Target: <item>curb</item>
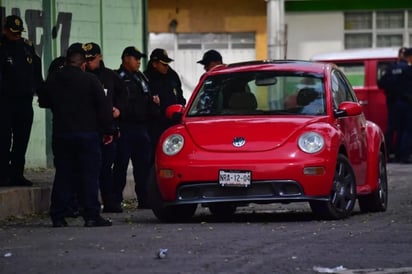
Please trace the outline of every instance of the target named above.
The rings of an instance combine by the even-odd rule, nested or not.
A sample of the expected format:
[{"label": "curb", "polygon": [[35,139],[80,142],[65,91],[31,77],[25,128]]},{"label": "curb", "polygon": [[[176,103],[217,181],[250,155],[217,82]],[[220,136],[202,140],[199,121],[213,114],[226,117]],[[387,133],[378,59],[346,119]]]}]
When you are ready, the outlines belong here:
[{"label": "curb", "polygon": [[41,213],[48,211],[50,202],[51,187],[2,187],[0,190],[0,220],[4,219],[11,216],[20,215],[30,214]]},{"label": "curb", "polygon": [[[8,217],[32,214],[44,213],[49,211],[52,185],[54,174],[54,169],[28,169],[24,171],[26,177],[34,182],[34,186],[30,187],[0,187],[0,220],[8,219]],[[131,199],[136,198],[134,187],[134,182],[131,168],[129,168],[128,172],[126,185],[123,194],[124,199]]]}]

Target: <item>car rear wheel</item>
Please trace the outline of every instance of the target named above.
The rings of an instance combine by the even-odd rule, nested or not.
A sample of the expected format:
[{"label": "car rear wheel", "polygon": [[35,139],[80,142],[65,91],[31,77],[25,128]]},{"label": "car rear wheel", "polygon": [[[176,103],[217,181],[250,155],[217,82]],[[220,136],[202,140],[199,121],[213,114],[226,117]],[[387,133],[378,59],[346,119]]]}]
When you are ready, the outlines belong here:
[{"label": "car rear wheel", "polygon": [[236,205],[232,204],[225,203],[221,203],[219,204],[212,204],[208,205],[210,211],[215,217],[222,218],[229,218],[234,215],[235,212],[237,208]]},{"label": "car rear wheel", "polygon": [[160,221],[165,222],[181,222],[188,221],[192,217],[195,212],[197,208],[197,204],[183,205],[178,205],[166,206],[161,196],[156,179],[155,168],[153,167],[150,172],[148,180],[148,191],[149,203],[152,210],[154,214]]},{"label": "car rear wheel", "polygon": [[361,212],[377,212],[386,211],[387,207],[388,197],[388,182],[386,165],[386,161],[383,153],[381,151],[379,157],[378,172],[378,176],[377,187],[376,191],[375,191],[370,194],[358,197],[359,205]]},{"label": "car rear wheel", "polygon": [[327,201],[310,201],[310,206],[315,215],[323,219],[343,219],[350,216],[356,202],[356,182],[354,173],[349,161],[346,156],[339,154],[337,160],[333,182],[330,196]]}]

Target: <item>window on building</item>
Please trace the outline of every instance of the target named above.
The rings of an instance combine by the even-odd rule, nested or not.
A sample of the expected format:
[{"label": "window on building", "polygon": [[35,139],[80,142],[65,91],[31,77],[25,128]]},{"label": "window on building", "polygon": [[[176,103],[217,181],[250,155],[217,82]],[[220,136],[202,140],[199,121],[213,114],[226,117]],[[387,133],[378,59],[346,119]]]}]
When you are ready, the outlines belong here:
[{"label": "window on building", "polygon": [[223,50],[228,49],[255,49],[255,33],[245,32],[246,33],[241,32],[239,33],[179,33],[178,34],[172,33],[150,33],[149,39],[151,47],[156,48],[164,48],[168,50],[185,49],[203,50],[203,51],[211,49]]},{"label": "window on building", "polygon": [[255,33],[210,33],[206,34],[198,33],[191,33],[189,34],[177,34],[177,45],[178,49],[200,49],[204,50],[213,49],[224,49],[255,48]]},{"label": "window on building", "polygon": [[344,13],[344,28],[345,49],[357,48],[394,47],[399,47],[412,44],[412,35],[410,34],[412,31],[412,10],[398,10],[396,11],[376,11],[348,12]]}]

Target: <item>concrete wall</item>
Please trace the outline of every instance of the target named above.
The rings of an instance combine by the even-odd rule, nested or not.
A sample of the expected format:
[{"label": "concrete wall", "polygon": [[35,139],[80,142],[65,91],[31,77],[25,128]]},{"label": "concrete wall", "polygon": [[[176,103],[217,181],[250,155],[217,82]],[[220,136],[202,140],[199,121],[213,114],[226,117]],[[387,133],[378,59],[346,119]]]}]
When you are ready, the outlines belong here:
[{"label": "concrete wall", "polygon": [[314,13],[287,13],[285,17],[285,21],[287,25],[288,38],[287,55],[288,59],[310,59],[313,55],[324,52],[343,50],[344,48],[344,36],[343,32],[344,26],[343,12],[322,12]]}]

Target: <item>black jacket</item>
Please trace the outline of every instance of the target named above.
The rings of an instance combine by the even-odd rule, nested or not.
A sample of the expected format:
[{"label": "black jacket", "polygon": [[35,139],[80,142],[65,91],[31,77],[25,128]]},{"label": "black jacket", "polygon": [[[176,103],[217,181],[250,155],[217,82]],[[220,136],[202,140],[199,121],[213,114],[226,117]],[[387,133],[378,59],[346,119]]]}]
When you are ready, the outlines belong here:
[{"label": "black jacket", "polygon": [[132,123],[145,124],[151,119],[159,116],[159,110],[157,105],[153,102],[152,95],[149,89],[148,81],[144,74],[139,71],[133,73],[129,72],[121,66],[117,72],[122,80],[123,80],[126,87],[126,102],[120,115],[120,125]]},{"label": "black jacket", "polygon": [[30,41],[22,38],[16,41],[8,40],[4,35],[0,39],[0,94],[2,97],[13,98],[21,98],[32,99],[33,95],[42,84],[43,81],[41,65],[41,59],[37,55],[33,46]]},{"label": "black jacket", "polygon": [[158,95],[160,100],[160,107],[162,115],[166,114],[165,113],[165,109],[169,106],[173,104],[179,104],[186,105],[186,100],[183,96],[182,84],[178,75],[173,69],[169,67],[167,74],[162,74],[154,69],[149,61],[148,67],[145,71],[145,74],[149,80],[149,84],[151,92],[155,95]]},{"label": "black jacket", "polygon": [[384,90],[386,97],[387,103],[393,103],[400,99],[405,88],[402,84],[403,80],[405,77],[405,73],[408,67],[407,61],[402,60],[400,61],[389,65],[387,69],[385,69],[384,73],[378,82],[378,87]]},{"label": "black jacket", "polygon": [[[107,98],[113,106],[119,109],[121,114],[125,110],[126,100],[126,88],[124,83],[116,72],[108,68],[106,68],[102,60],[98,69],[89,72],[97,76],[100,81],[101,82],[106,93]],[[119,119],[114,119],[117,120]],[[117,125],[117,121],[116,122]]]},{"label": "black jacket", "polygon": [[47,79],[46,84],[39,94],[39,103],[40,107],[50,108],[53,114],[53,133],[88,132],[98,132],[106,134],[113,134],[112,107],[106,97],[102,86],[97,77],[90,73],[82,71],[79,67],[77,67],[67,65],[62,68],[50,74]]}]

